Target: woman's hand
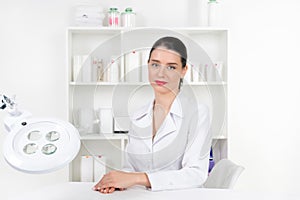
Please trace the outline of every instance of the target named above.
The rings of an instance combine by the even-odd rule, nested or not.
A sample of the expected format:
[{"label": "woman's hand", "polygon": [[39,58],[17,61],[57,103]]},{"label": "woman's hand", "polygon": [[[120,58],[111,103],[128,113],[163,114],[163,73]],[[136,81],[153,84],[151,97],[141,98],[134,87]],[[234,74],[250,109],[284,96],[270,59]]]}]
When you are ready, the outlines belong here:
[{"label": "woman's hand", "polygon": [[94,188],[95,191],[98,191],[105,194],[111,193],[115,191],[115,190],[119,190],[122,191],[126,189],[124,188],[117,188],[111,187],[109,188],[103,188],[99,190]]},{"label": "woman's hand", "polygon": [[134,185],[140,184],[145,186],[149,186],[150,184],[147,175],[144,173],[127,172],[119,171],[110,171],[109,173],[105,174],[102,178],[93,188],[93,189],[102,193],[111,193],[115,191],[117,189],[123,190]]}]

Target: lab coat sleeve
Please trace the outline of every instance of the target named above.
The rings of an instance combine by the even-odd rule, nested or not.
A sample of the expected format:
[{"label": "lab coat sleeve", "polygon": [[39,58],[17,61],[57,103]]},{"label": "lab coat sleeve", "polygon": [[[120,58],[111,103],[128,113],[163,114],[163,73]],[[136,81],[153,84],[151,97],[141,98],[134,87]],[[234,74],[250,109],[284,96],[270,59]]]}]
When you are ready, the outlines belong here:
[{"label": "lab coat sleeve", "polygon": [[208,108],[204,106],[200,106],[191,119],[191,123],[189,129],[188,137],[187,146],[184,153],[182,163],[182,168],[178,170],[160,171],[155,172],[151,173],[147,173],[151,186],[151,191],[178,189],[198,187],[202,187],[202,186],[206,179],[208,174],[209,157],[209,153],[211,144],[211,134],[209,130],[210,122],[209,113]]}]

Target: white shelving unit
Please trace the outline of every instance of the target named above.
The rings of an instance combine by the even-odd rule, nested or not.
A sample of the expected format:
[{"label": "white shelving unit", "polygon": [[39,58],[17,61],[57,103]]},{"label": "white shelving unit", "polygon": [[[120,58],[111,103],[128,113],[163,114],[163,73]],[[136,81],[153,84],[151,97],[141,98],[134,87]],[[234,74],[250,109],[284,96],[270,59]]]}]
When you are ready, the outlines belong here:
[{"label": "white shelving unit", "polygon": [[[151,88],[148,83],[142,82],[130,82],[124,81],[116,83],[110,82],[98,82],[96,81],[86,82],[74,80],[73,75],[73,56],[78,55],[103,56],[104,66],[109,63],[111,55],[117,55],[119,60],[120,68],[124,70],[126,63],[123,55],[134,50],[137,51],[142,47],[142,49],[149,49],[156,40],[162,36],[172,35],[180,38],[186,44],[190,63],[197,65],[201,62],[201,57],[208,57],[212,62],[223,61],[223,79],[220,81],[205,81],[201,80],[183,83],[192,88],[196,95],[200,103],[204,103],[210,107],[212,119],[212,123],[211,130],[213,134],[213,149],[215,161],[227,157],[227,93],[228,45],[228,30],[223,28],[199,27],[173,28],[168,29],[154,28],[142,28],[128,29],[103,27],[99,28],[81,27],[70,27],[67,31],[68,40],[67,49],[69,107],[68,105],[69,117],[69,121],[77,126],[77,113],[80,108],[88,107],[92,109],[96,110],[100,107],[117,107],[113,110],[119,110],[122,115],[129,112],[145,104],[152,96]],[[82,143],[80,152],[70,165],[70,181],[80,181],[80,158],[84,155],[105,155],[107,159],[108,170],[121,168],[123,160],[123,150],[125,149],[127,138],[127,134],[101,134],[95,126],[93,133],[85,134],[81,136]],[[129,99],[127,106],[116,104],[114,100],[123,97]],[[138,91],[136,96],[132,97],[131,91]]]}]

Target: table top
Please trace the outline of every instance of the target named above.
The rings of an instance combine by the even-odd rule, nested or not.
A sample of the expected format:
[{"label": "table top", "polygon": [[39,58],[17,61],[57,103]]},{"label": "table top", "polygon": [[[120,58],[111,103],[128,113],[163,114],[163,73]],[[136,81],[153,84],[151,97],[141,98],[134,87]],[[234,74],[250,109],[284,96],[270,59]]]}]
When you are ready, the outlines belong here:
[{"label": "table top", "polygon": [[124,200],[131,199],[154,200],[169,199],[176,200],[189,199],[221,200],[251,200],[255,199],[256,200],[260,199],[265,200],[300,200],[300,194],[289,194],[269,193],[245,191],[234,190],[220,189],[214,189],[198,188],[178,190],[161,191],[157,192],[153,192],[142,187],[135,187],[129,188],[123,191],[116,191],[110,194],[103,194],[92,190],[93,183],[73,182],[67,182],[45,187],[33,193],[29,193],[21,196],[12,198],[12,200],[41,200],[39,199],[48,200]]}]

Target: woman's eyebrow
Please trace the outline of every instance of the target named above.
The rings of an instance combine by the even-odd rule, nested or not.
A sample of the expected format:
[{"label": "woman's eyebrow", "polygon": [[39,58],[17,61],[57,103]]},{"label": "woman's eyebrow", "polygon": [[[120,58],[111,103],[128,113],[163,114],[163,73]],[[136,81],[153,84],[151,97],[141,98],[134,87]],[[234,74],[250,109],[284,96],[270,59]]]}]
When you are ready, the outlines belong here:
[{"label": "woman's eyebrow", "polygon": [[176,63],[167,63],[167,65],[179,65]]},{"label": "woman's eyebrow", "polygon": [[[160,60],[153,59],[149,60],[153,62],[161,63]],[[167,65],[178,65],[178,63],[174,62],[169,62],[171,63],[167,63]]]},{"label": "woman's eyebrow", "polygon": [[150,61],[160,63],[160,61],[155,59],[151,59]]}]

